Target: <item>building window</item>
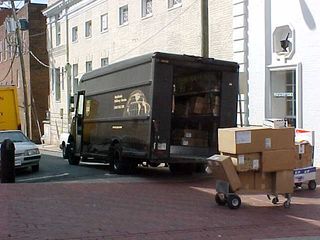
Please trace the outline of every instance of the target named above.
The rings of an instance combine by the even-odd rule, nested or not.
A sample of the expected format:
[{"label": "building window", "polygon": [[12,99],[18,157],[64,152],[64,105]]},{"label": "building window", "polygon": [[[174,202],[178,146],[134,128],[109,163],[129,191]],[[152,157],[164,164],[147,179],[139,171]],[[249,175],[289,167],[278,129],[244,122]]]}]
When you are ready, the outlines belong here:
[{"label": "building window", "polygon": [[92,35],[92,21],[90,20],[91,21],[87,21],[85,24],[85,37],[91,37]]},{"label": "building window", "polygon": [[103,14],[105,15],[101,15],[101,32],[103,32],[107,30],[108,28],[108,14]]},{"label": "building window", "polygon": [[8,56],[8,46],[7,41],[3,41],[3,61],[6,61]]},{"label": "building window", "polygon": [[92,71],[92,61],[87,61],[86,64],[86,72]]},{"label": "building window", "polygon": [[55,80],[55,69],[54,68],[50,68],[51,83],[51,91],[54,92]]},{"label": "building window", "polygon": [[73,92],[74,94],[77,93],[78,89],[78,64],[73,64],[72,68],[73,78]]},{"label": "building window", "polygon": [[64,80],[65,80],[64,78],[65,74],[64,76],[65,70],[62,66],[61,71],[61,81],[60,79],[61,85],[61,89],[64,90]]},{"label": "building window", "polygon": [[151,16],[152,14],[152,0],[142,0],[142,17],[144,17]]},{"label": "building window", "polygon": [[296,69],[287,69],[289,70],[272,71],[271,74],[270,89],[271,87],[271,118],[277,118],[286,119],[289,126],[293,127],[297,127],[296,118],[297,118],[296,95]]},{"label": "building window", "polygon": [[122,7],[119,10],[119,25],[124,25],[128,23],[128,5],[126,5]]},{"label": "building window", "polygon": [[182,2],[182,0],[168,0],[168,7],[171,8],[181,6]]},{"label": "building window", "polygon": [[56,46],[59,46],[61,43],[61,26],[59,22],[56,22]]},{"label": "building window", "polygon": [[4,61],[3,60],[3,43],[4,42],[0,41],[0,62]]},{"label": "building window", "polygon": [[76,42],[78,39],[78,27],[76,26],[77,27],[73,27],[72,30],[72,42]]},{"label": "building window", "polygon": [[106,66],[109,64],[108,58],[101,58],[101,67]]},{"label": "building window", "polygon": [[60,68],[56,68],[55,71],[55,97],[56,101],[60,101],[61,99],[61,87],[60,72]]}]

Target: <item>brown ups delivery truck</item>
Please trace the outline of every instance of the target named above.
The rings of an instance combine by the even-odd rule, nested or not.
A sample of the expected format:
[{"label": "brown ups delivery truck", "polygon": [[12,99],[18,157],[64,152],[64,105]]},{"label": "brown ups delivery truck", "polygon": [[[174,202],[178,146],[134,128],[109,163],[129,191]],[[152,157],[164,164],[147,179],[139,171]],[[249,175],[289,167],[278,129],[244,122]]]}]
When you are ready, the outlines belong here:
[{"label": "brown ups delivery truck", "polygon": [[84,74],[79,83],[79,91],[76,96],[76,108],[69,138],[65,148],[70,164],[77,164],[81,161],[98,161],[110,163],[116,173],[121,173],[131,170],[141,163],[156,166],[164,162],[173,172],[190,170],[195,166],[204,166],[206,158],[218,152],[217,129],[223,127],[236,127],[238,87],[238,67],[237,63],[193,56],[170,54],[157,52],[116,63]]}]

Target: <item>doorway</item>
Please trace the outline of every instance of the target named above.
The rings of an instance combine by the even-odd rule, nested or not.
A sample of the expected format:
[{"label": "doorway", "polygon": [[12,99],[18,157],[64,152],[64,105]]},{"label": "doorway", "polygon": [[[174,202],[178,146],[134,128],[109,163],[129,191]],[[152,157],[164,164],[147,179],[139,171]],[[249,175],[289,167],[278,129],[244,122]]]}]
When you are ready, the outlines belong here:
[{"label": "doorway", "polygon": [[297,128],[303,128],[302,110],[302,63],[297,64],[289,65],[279,65],[281,66],[274,65],[268,66],[268,71],[266,85],[266,110],[265,114],[266,118],[279,118],[288,120],[288,125]]}]

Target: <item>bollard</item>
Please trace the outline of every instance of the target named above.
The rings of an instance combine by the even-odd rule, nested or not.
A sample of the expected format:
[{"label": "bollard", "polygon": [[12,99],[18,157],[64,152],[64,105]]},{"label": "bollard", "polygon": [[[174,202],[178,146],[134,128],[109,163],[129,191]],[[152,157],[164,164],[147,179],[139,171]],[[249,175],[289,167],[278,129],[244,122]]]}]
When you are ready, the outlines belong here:
[{"label": "bollard", "polygon": [[15,149],[14,145],[12,141],[8,139],[5,139],[1,145],[1,183],[15,183]]}]

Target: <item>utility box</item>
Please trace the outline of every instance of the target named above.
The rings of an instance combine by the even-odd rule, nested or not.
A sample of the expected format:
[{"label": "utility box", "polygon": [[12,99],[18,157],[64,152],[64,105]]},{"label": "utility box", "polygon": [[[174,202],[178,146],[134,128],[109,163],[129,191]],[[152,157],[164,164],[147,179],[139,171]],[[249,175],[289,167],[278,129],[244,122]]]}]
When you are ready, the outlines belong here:
[{"label": "utility box", "polygon": [[1,86],[0,89],[0,130],[20,130],[21,128],[21,123],[19,114],[18,105],[17,92],[16,87],[12,86]]},{"label": "utility box", "polygon": [[25,31],[29,29],[29,23],[27,19],[19,19],[20,29],[21,31]]}]

